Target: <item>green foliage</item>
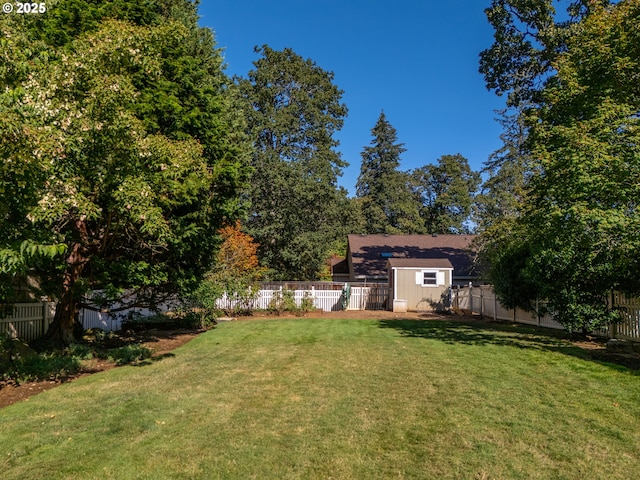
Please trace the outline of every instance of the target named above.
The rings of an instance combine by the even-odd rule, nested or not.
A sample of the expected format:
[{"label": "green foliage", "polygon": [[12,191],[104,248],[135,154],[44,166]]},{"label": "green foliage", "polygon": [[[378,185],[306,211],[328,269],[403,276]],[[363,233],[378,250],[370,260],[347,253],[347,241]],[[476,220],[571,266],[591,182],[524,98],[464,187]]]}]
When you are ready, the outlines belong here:
[{"label": "green foliage", "polygon": [[499,120],[504,130],[501,136],[503,146],[492,154],[486,163],[483,172],[489,176],[481,187],[481,192],[476,198],[476,209],[474,218],[481,230],[489,228],[504,221],[508,221],[518,216],[533,173],[534,163],[527,147],[527,140],[528,130],[523,112],[515,113],[503,109]]},{"label": "green foliage", "polygon": [[81,360],[88,360],[94,358],[94,353],[90,346],[86,344],[82,343],[76,343],[68,346],[66,351],[70,356],[78,358]]},{"label": "green foliage", "polygon": [[14,381],[18,383],[24,383],[33,381],[52,380],[58,380],[66,378],[79,372],[81,368],[80,358],[66,355],[62,353],[43,353],[36,356],[25,359],[21,359],[14,364],[14,370],[7,375]]},{"label": "green foliage", "polygon": [[302,316],[316,309],[313,295],[309,292],[304,292],[303,298],[301,300],[299,306],[295,300],[295,292],[287,289],[275,291],[274,290],[272,298],[268,306],[268,311],[276,313],[280,315],[286,312],[292,312]]},{"label": "green foliage", "polygon": [[315,303],[313,295],[309,292],[305,291],[299,307],[297,309],[298,313],[304,316],[315,309]]},{"label": "green foliage", "polygon": [[274,291],[272,298],[268,306],[269,311],[275,312],[279,315],[285,312],[292,312],[297,310],[297,307],[294,296],[294,291],[284,289],[282,290]]},{"label": "green foliage", "polygon": [[209,30],[198,27],[195,5],[187,0],[166,0],[128,5],[123,1],[99,2],[78,0],[58,3],[50,15],[4,16],[0,20],[4,55],[0,65],[0,113],[5,120],[0,127],[0,153],[6,161],[0,168],[0,268],[11,275],[19,270],[39,277],[47,294],[60,300],[52,330],[70,341],[74,313],[87,290],[96,289],[114,293],[129,289],[138,290],[137,301],[152,304],[169,295],[191,290],[210,267],[217,244],[216,229],[239,214],[238,194],[247,174],[246,164],[248,147],[243,131],[244,127],[222,71],[222,59]]},{"label": "green foliage", "polygon": [[437,165],[428,165],[414,170],[411,174],[413,182],[413,190],[418,199],[420,206],[420,217],[427,233],[456,234],[469,233],[471,228],[469,223],[475,198],[481,179],[480,174],[471,170],[467,159],[459,154],[455,155],[445,155],[439,158]]},{"label": "green foliage", "polygon": [[220,315],[220,311],[216,309],[210,310],[206,310],[198,307],[188,309],[180,313],[180,325],[182,328],[186,328],[202,330],[207,330],[213,328],[218,324],[216,320]]},{"label": "green foliage", "polygon": [[634,293],[640,292],[640,214],[637,203],[640,193],[640,131],[638,121],[640,106],[637,54],[640,49],[640,35],[637,28],[639,1],[631,0],[606,7],[591,1],[578,19],[559,28],[540,27],[548,45],[562,45],[562,50],[545,52],[554,71],[531,98],[536,101],[520,117],[526,122],[525,162],[535,158],[522,202],[510,223],[498,223],[487,230],[483,254],[489,265],[489,277],[496,282],[496,290],[506,303],[527,308],[537,298],[544,299],[557,320],[572,330],[594,330],[619,319],[618,313],[606,301],[613,289]]},{"label": "green foliage", "polygon": [[81,365],[80,361],[87,354],[78,355],[76,351],[72,352],[60,351],[37,353],[22,341],[3,334],[0,337],[0,382],[7,381],[18,383],[47,380],[56,380],[63,379],[80,371]]},{"label": "green foliage", "polygon": [[333,84],[333,74],[322,69],[311,60],[305,60],[290,49],[279,51],[264,46],[255,50],[263,56],[254,62],[255,69],[250,71],[247,79],[237,79],[238,91],[245,102],[249,135],[256,149],[252,158],[253,173],[246,194],[250,204],[250,212],[245,229],[259,244],[258,254],[261,264],[268,268],[274,278],[303,280],[317,277],[330,253],[331,245],[346,234],[349,218],[345,214],[348,202],[346,190],[337,187],[337,178],[345,164],[336,150],[338,143],[332,136],[342,125],[348,109],[341,101],[342,91]]},{"label": "green foliage", "polygon": [[356,203],[360,215],[354,215],[355,226],[362,225],[362,232],[369,233],[410,234],[415,233],[467,233],[471,227],[469,223],[474,199],[480,180],[480,175],[470,169],[467,159],[459,155],[445,155],[440,158],[437,165],[427,165],[408,172],[399,171],[400,157],[405,150],[402,144],[398,143],[396,131],[382,112],[372,131],[373,139],[370,146],[364,148],[360,173],[357,184]]},{"label": "green foliage", "polygon": [[106,358],[113,362],[119,366],[136,363],[151,357],[151,350],[141,345],[132,344],[120,347],[109,350]]},{"label": "green foliage", "polygon": [[426,233],[421,228],[419,213],[419,207],[412,196],[410,189],[410,176],[398,169],[400,164],[400,156],[405,150],[402,144],[397,142],[397,133],[395,129],[387,119],[382,111],[376,123],[371,131],[373,138],[370,146],[363,148],[361,169],[356,186],[356,195],[360,202],[362,214],[365,220],[365,229],[363,233]]},{"label": "green foliage", "polygon": [[507,106],[519,108],[538,103],[547,78],[554,74],[554,63],[559,54],[567,50],[566,43],[570,30],[600,6],[613,4],[612,0],[492,0],[491,5],[485,11],[488,20],[494,30],[494,44],[480,54],[480,71],[484,76],[488,89],[495,91],[499,95],[507,94]]}]

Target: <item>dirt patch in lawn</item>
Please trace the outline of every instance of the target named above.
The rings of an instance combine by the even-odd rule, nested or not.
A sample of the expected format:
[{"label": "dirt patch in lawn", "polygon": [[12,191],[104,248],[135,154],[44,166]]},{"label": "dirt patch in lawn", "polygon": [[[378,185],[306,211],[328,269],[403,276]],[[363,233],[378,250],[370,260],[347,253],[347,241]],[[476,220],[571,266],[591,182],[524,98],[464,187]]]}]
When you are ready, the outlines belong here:
[{"label": "dirt patch in lawn", "polygon": [[[115,364],[111,361],[99,359],[84,361],[82,371],[75,375],[60,380],[31,382],[19,384],[5,383],[0,382],[0,408],[4,407],[23,400],[27,400],[32,396],[55,387],[59,385],[88,375],[115,368]],[[138,343],[152,350],[152,358],[158,358],[185,344],[201,332],[196,330],[173,330],[169,331],[157,330],[150,330],[124,335],[122,338],[125,343]]]}]

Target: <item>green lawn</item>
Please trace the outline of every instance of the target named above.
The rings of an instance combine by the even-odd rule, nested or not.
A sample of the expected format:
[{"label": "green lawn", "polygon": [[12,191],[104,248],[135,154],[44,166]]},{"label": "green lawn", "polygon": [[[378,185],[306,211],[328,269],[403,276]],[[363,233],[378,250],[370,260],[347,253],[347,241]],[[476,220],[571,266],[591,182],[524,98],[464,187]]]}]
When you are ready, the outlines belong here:
[{"label": "green lawn", "polygon": [[579,350],[563,340],[531,329],[463,324],[440,321],[397,321],[302,319],[225,322],[162,359],[147,365],[123,367],[74,381],[0,411],[0,476],[4,479],[216,479],[379,479],[386,478],[533,479],[637,479],[640,466],[640,377],[620,367],[584,360]]}]

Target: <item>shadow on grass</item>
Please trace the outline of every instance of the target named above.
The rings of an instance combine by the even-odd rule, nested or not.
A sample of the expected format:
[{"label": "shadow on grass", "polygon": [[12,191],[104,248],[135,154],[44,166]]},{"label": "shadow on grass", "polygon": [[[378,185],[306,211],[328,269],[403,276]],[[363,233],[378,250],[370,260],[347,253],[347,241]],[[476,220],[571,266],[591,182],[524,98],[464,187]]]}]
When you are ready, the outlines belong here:
[{"label": "shadow on grass", "polygon": [[165,353],[153,356],[132,364],[132,366],[140,367],[147,366],[165,359],[175,357],[175,354],[168,352],[170,353]]},{"label": "shadow on grass", "polygon": [[543,350],[560,353],[581,359],[593,361],[621,371],[632,370],[634,374],[640,374],[640,358],[636,356],[619,355],[607,352],[602,348],[584,348],[573,343],[571,335],[565,332],[555,330],[541,329],[532,326],[494,323],[484,321],[434,320],[419,320],[399,319],[397,320],[383,320],[379,322],[380,327],[393,329],[397,331],[403,336],[435,340],[450,344],[457,344],[481,346],[502,346],[523,349]]}]

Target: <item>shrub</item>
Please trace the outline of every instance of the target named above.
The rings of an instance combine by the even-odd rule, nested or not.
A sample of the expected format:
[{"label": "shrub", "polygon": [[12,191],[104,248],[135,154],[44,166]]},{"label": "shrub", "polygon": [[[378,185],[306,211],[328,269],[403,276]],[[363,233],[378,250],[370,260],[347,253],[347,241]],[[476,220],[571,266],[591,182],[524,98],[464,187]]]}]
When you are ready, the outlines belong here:
[{"label": "shrub", "polygon": [[92,350],[89,345],[85,344],[71,344],[67,349],[67,354],[71,356],[79,359],[84,360],[92,359],[94,355]]},{"label": "shrub", "polygon": [[180,323],[184,328],[197,329],[209,329],[215,327],[217,324],[216,318],[218,317],[217,312],[199,308],[193,308],[179,313]]},{"label": "shrub", "polygon": [[295,301],[295,292],[290,290],[283,290],[274,292],[273,296],[267,309],[272,312],[277,312],[279,316],[284,312],[294,312],[301,315],[305,315],[309,312],[315,309],[314,297],[310,293],[306,291],[299,307]]},{"label": "shrub", "polygon": [[297,307],[294,296],[295,295],[293,291],[286,289],[278,291],[275,291],[271,300],[268,307],[269,311],[275,312],[279,315],[286,311],[296,311]]},{"label": "shrub", "polygon": [[107,354],[107,358],[119,366],[138,362],[151,357],[152,352],[148,348],[138,344],[133,344],[109,350]]},{"label": "shrub", "polygon": [[79,372],[81,368],[81,363],[80,358],[66,354],[65,352],[54,352],[50,353],[42,353],[35,356],[23,359],[16,362],[12,379],[19,383],[46,380],[58,380],[66,378]]},{"label": "shrub", "polygon": [[81,367],[80,356],[71,354],[67,351],[60,351],[37,353],[25,343],[18,339],[11,338],[5,335],[0,337],[0,381],[12,381],[18,383],[46,380],[58,380],[80,372]]},{"label": "shrub", "polygon": [[300,307],[297,309],[299,314],[303,316],[315,309],[315,303],[314,298],[310,292],[305,291]]}]

